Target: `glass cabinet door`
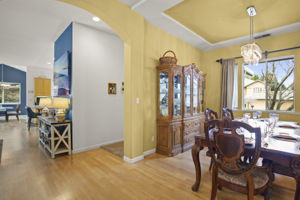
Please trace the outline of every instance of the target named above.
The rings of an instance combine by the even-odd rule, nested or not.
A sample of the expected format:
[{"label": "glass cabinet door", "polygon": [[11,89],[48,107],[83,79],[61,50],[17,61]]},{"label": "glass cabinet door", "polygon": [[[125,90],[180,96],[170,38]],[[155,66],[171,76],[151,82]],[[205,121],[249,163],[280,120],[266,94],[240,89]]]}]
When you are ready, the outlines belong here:
[{"label": "glass cabinet door", "polygon": [[185,101],[184,110],[185,114],[190,114],[191,110],[191,75],[189,74],[188,73],[185,77],[185,84],[184,88],[185,94]]},{"label": "glass cabinet door", "polygon": [[173,115],[176,116],[180,116],[181,114],[181,74],[178,74],[174,76],[174,89],[173,87],[174,93],[174,100]]},{"label": "glass cabinet door", "polygon": [[159,100],[160,116],[164,117],[168,116],[168,93],[169,95],[168,87],[169,83],[168,76],[168,72],[160,72],[159,75]]},{"label": "glass cabinet door", "polygon": [[197,113],[199,112],[198,108],[199,98],[198,99],[199,95],[199,81],[197,80],[200,80],[196,77],[194,77],[193,80],[193,113]]}]

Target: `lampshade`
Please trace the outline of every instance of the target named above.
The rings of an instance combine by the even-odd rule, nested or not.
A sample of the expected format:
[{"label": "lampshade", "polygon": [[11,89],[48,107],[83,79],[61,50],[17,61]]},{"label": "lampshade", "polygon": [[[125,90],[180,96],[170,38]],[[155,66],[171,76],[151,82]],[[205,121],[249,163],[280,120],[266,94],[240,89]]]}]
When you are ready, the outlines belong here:
[{"label": "lampshade", "polygon": [[241,54],[244,59],[244,62],[250,65],[257,65],[262,57],[262,52],[260,48],[257,44],[253,43],[249,43],[241,47]]},{"label": "lampshade", "polygon": [[39,102],[39,106],[42,106],[47,107],[52,106],[52,101],[51,97],[42,97],[44,98],[40,98]]},{"label": "lampshade", "polygon": [[55,97],[54,97],[52,101],[52,104],[53,108],[60,109],[65,109],[69,108],[70,100],[69,98]]}]

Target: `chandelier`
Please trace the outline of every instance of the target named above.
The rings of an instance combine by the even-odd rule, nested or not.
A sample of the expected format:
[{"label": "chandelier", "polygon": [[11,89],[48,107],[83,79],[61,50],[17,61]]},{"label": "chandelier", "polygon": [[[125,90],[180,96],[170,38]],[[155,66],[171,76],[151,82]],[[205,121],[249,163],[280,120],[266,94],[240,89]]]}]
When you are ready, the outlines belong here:
[{"label": "chandelier", "polygon": [[253,34],[253,18],[256,14],[256,11],[254,6],[252,6],[247,8],[247,12],[250,17],[250,40],[249,44],[247,44],[241,47],[241,54],[244,59],[244,61],[246,64],[253,65],[257,65],[262,57],[262,51],[258,45],[254,43]]}]

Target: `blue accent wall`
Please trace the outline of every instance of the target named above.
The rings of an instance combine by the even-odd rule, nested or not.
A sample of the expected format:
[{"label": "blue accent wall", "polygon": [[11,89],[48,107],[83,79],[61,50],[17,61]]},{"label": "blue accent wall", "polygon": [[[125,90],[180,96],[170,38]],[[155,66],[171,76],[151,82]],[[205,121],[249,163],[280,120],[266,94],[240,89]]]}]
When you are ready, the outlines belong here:
[{"label": "blue accent wall", "polygon": [[54,47],[54,60],[56,61],[58,59],[67,51],[71,53],[72,53],[72,39],[73,41],[72,35],[73,29],[72,22],[58,38],[55,42]]},{"label": "blue accent wall", "polygon": [[[21,83],[21,114],[26,114],[26,109],[25,111],[26,103],[26,72],[22,71],[4,64],[0,64],[0,76],[2,80],[2,65],[3,67],[3,82],[20,83]],[[15,106],[17,105],[7,105],[3,104],[3,106],[17,107]]]},{"label": "blue accent wall", "polygon": [[[73,31],[73,23],[71,23],[58,38],[55,42],[54,45],[54,61],[56,61],[66,52],[70,53],[69,54],[69,70],[70,88],[70,92],[73,92],[71,91],[72,89],[72,57]],[[68,112],[66,117],[71,120],[72,120],[72,103],[71,103],[70,104],[70,108]],[[71,99],[71,102],[72,102],[71,95],[67,96]]]}]

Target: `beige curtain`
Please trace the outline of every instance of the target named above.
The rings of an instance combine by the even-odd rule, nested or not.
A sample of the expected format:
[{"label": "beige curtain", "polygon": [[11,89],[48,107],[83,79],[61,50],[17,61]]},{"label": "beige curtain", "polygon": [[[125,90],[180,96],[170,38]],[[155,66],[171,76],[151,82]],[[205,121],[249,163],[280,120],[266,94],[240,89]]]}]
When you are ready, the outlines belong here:
[{"label": "beige curtain", "polygon": [[222,72],[221,91],[221,113],[223,108],[225,107],[232,108],[233,93],[234,81],[234,70],[235,60],[233,59],[230,59],[226,60],[222,60],[222,64],[221,62],[222,68]]}]

